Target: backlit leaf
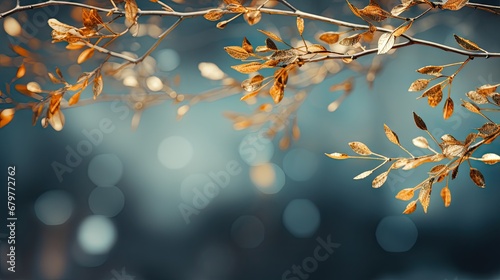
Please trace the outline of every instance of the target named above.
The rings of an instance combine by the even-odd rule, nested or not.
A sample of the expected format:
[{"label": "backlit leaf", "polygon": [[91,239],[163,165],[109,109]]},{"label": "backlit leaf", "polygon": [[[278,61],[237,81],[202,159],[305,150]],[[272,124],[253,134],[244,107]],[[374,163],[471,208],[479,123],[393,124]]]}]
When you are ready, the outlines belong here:
[{"label": "backlit leaf", "polygon": [[0,111],[0,128],[4,127],[5,126],[12,121],[13,118],[15,113],[15,109],[13,108],[9,108]]},{"label": "backlit leaf", "polygon": [[432,169],[428,172],[431,174],[435,174],[439,173],[445,169],[446,169],[446,165],[442,164],[438,165],[437,165],[431,168]]},{"label": "backlit leaf", "polygon": [[375,4],[371,1],[369,1],[373,3],[371,3],[362,9],[357,11],[362,17],[367,18],[374,21],[380,22],[386,19],[390,14],[384,10],[377,4]]},{"label": "backlit leaf", "polygon": [[484,176],[482,174],[478,169],[474,168],[470,168],[470,177],[474,183],[478,186],[482,188],[486,187],[485,186]]},{"label": "backlit leaf", "polygon": [[250,56],[248,52],[243,48],[238,46],[229,46],[224,48],[224,50],[232,57],[236,59],[244,60],[248,58]]},{"label": "backlit leaf", "polygon": [[222,18],[223,14],[224,14],[223,10],[219,9],[213,9],[209,11],[204,15],[204,18],[210,21],[216,21]]},{"label": "backlit leaf", "polygon": [[251,11],[249,11],[244,14],[244,18],[247,22],[250,25],[254,25],[261,21],[262,16],[261,11],[255,10]]},{"label": "backlit leaf", "polygon": [[427,149],[429,146],[427,139],[421,136],[412,139],[412,143],[417,147]]},{"label": "backlit leaf", "polygon": [[378,54],[384,54],[391,50],[391,49],[394,45],[395,41],[395,37],[393,34],[389,33],[385,33],[381,35],[378,41]]},{"label": "backlit leaf", "polygon": [[468,2],[468,0],[449,0],[445,2],[445,3],[442,7],[443,9],[454,10],[458,10],[464,7]]},{"label": "backlit leaf", "polygon": [[398,145],[400,144],[399,141],[397,134],[393,131],[385,124],[384,125],[384,131],[386,135],[389,140],[390,141],[395,144]]},{"label": "backlit leaf", "polygon": [[271,39],[279,42],[283,42],[283,40],[277,35],[269,31],[263,30],[258,29],[258,31],[264,34]]},{"label": "backlit leaf", "polygon": [[16,74],[16,78],[21,78],[25,75],[26,71],[26,68],[23,62],[19,67]]},{"label": "backlit leaf", "polygon": [[444,205],[445,207],[449,207],[449,206],[451,203],[451,193],[448,187],[448,185],[444,186],[446,187],[443,187],[440,193],[441,198],[443,199]]},{"label": "backlit leaf", "polygon": [[442,90],[442,86],[441,84],[437,84],[432,87],[428,89],[423,93],[421,97],[427,97],[428,99],[428,104],[432,107],[434,107],[438,105],[441,101],[443,96]]},{"label": "backlit leaf", "polygon": [[484,154],[481,158],[481,162],[482,161],[486,164],[492,165],[497,163],[500,162],[500,156],[494,153],[486,153],[488,154]]},{"label": "backlit leaf", "polygon": [[257,62],[252,62],[244,64],[231,66],[231,68],[232,68],[241,73],[245,74],[249,74],[257,71],[261,69],[262,65],[261,63]]},{"label": "backlit leaf", "polygon": [[409,23],[405,25],[398,27],[395,31],[394,29],[393,35],[396,37],[398,37],[402,35],[412,26],[413,22],[414,21],[409,21]]},{"label": "backlit leaf", "polygon": [[437,66],[429,65],[431,66],[426,66],[418,69],[417,72],[423,74],[437,76],[441,76],[441,73],[444,68],[443,66]]},{"label": "backlit leaf", "polygon": [[284,85],[280,83],[275,82],[271,88],[270,89],[269,93],[271,97],[272,97],[275,104],[277,104],[283,99],[284,95]]},{"label": "backlit leaf", "polygon": [[443,117],[444,119],[448,119],[453,113],[454,109],[454,104],[453,100],[449,97],[448,97],[443,108]]},{"label": "backlit leaf", "polygon": [[61,131],[63,128],[65,123],[65,119],[64,115],[60,109],[59,109],[48,119],[48,123],[52,126],[53,129],[57,131]]},{"label": "backlit leaf", "polygon": [[477,89],[477,93],[482,95],[489,96],[490,94],[495,92],[497,88],[500,84],[493,85],[487,84],[485,84],[478,88]]},{"label": "backlit leaf", "polygon": [[405,211],[404,209],[403,214],[410,214],[414,212],[416,210],[417,206],[416,202],[418,201],[413,201],[411,202],[407,205]]},{"label": "backlit leaf", "polygon": [[103,82],[102,75],[98,72],[95,77],[93,83],[93,96],[94,100],[100,95],[103,89]]},{"label": "backlit leaf", "polygon": [[358,17],[362,18],[362,17],[358,9],[347,0],[346,1],[349,7],[355,16],[356,15]]},{"label": "backlit leaf", "polygon": [[372,188],[379,188],[386,182],[388,175],[389,172],[387,171],[378,175],[372,182]]},{"label": "backlit leaf", "polygon": [[432,187],[431,189],[431,185],[429,182],[425,182],[419,192],[419,198],[418,198],[423,208],[425,214],[426,212],[427,214],[427,210],[430,204],[431,193]]},{"label": "backlit leaf", "polygon": [[300,17],[297,17],[296,21],[297,29],[300,35],[302,35],[304,30],[304,19]]},{"label": "backlit leaf", "polygon": [[68,101],[69,106],[71,106],[77,103],[78,103],[82,90],[79,91],[72,96]]},{"label": "backlit leaf", "polygon": [[429,79],[417,79],[411,84],[408,90],[409,91],[411,92],[416,91],[420,91],[426,88],[428,85],[430,81]]},{"label": "backlit leaf", "polygon": [[481,114],[480,109],[478,106],[470,102],[463,100],[462,99],[462,104],[460,104],[468,110],[472,112],[477,114]]},{"label": "backlit leaf", "polygon": [[333,159],[341,160],[350,158],[349,157],[347,154],[343,153],[332,153],[328,154],[326,153],[324,154]]},{"label": "backlit leaf", "polygon": [[125,0],[125,17],[129,24],[135,23],[137,14],[138,12],[138,7],[135,0]]},{"label": "backlit leaf", "polygon": [[469,91],[466,95],[470,100],[477,104],[487,104],[488,102],[488,101],[487,97],[481,94],[480,94],[476,91]]},{"label": "backlit leaf", "polygon": [[77,63],[80,64],[84,62],[90,58],[94,55],[94,50],[93,48],[90,48],[86,49],[78,56]]},{"label": "backlit leaf", "polygon": [[482,50],[477,44],[471,41],[461,37],[454,34],[454,37],[457,42],[460,46],[466,50],[471,50],[473,51]]},{"label": "backlit leaf", "polygon": [[374,172],[372,171],[374,170],[367,170],[369,171],[365,171],[361,173],[353,178],[354,180],[358,180],[363,179],[367,177]]},{"label": "backlit leaf", "polygon": [[395,198],[400,200],[407,201],[413,198],[414,194],[414,188],[405,188],[398,192]]},{"label": "backlit leaf", "polygon": [[334,44],[338,42],[340,37],[340,34],[336,32],[323,32],[319,37],[320,40],[328,44]]},{"label": "backlit leaf", "polygon": [[359,42],[361,40],[362,36],[363,35],[358,33],[344,38],[338,43],[345,46],[352,46]]},{"label": "backlit leaf", "polygon": [[356,153],[360,155],[369,155],[373,153],[371,151],[364,143],[360,142],[352,142],[348,143],[351,149]]}]

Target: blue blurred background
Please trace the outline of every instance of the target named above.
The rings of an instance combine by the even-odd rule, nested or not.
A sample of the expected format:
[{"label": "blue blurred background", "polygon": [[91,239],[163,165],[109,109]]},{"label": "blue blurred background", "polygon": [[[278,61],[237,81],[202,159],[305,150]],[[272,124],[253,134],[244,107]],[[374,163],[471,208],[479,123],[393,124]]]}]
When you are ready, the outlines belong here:
[{"label": "blue blurred background", "polygon": [[[485,175],[486,189],[480,189],[470,180],[465,165],[451,184],[452,204],[445,209],[439,194],[442,185],[435,185],[428,214],[420,208],[410,216],[401,215],[407,203],[393,198],[400,189],[413,187],[426,177],[427,167],[411,171],[393,171],[383,188],[373,190],[370,183],[374,176],[358,181],[351,180],[354,176],[375,166],[376,162],[357,160],[336,161],[326,157],[323,153],[350,152],[347,142],[362,141],[374,151],[390,156],[400,156],[404,153],[386,139],[383,129],[384,122],[397,132],[403,145],[416,154],[422,153],[410,143],[412,138],[425,135],[415,127],[411,111],[417,112],[437,138],[448,132],[460,140],[484,121],[457,105],[465,93],[487,83],[495,84],[500,82],[499,62],[494,59],[474,59],[454,80],[452,93],[456,106],[455,116],[444,122],[440,106],[430,109],[425,100],[416,100],[417,94],[406,92],[411,82],[420,77],[414,70],[426,65],[436,65],[462,61],[463,57],[427,47],[411,46],[384,58],[383,67],[370,90],[363,77],[346,70],[313,87],[297,115],[302,137],[284,151],[257,130],[234,131],[231,122],[221,114],[226,111],[251,112],[258,105],[247,105],[236,96],[195,106],[180,120],[176,120],[176,107],[168,102],[145,111],[136,131],[129,129],[133,111],[123,103],[102,103],[65,110],[66,127],[60,132],[31,125],[31,114],[27,110],[17,113],[12,123],[1,129],[1,179],[6,182],[7,166],[15,164],[17,185],[16,276],[6,270],[7,232],[4,225],[0,229],[1,279],[172,279],[176,280],[285,279],[500,279],[499,253],[500,241],[499,167],[472,162]],[[295,18],[263,15],[262,22],[250,27],[240,18],[223,30],[215,29],[215,23],[199,18],[185,20],[152,54],[157,66],[155,75],[171,79],[180,74],[179,92],[195,93],[216,87],[219,83],[202,78],[197,65],[202,62],[214,62],[229,75],[241,80],[246,78],[229,67],[239,62],[227,56],[222,47],[241,44],[243,35],[256,45],[266,39],[256,28],[279,32],[285,40],[296,39]],[[489,13],[465,8],[459,12],[443,11],[431,13],[412,27],[415,36],[455,46],[453,33],[468,38],[487,50],[498,52],[500,46],[497,34],[499,18]],[[68,75],[92,69],[97,63],[74,66],[78,51],[69,60],[63,57],[64,44],[50,44],[50,27],[37,23],[52,17],[73,24],[73,8],[58,6],[13,15],[25,28],[31,20],[32,35],[40,41],[37,53],[48,72],[58,66]],[[351,16],[344,1],[292,1],[292,5],[304,11],[361,23]],[[328,87],[351,76],[356,77],[354,90],[337,111],[329,113],[326,106],[340,94],[330,92]],[[119,50],[143,53],[155,41],[146,34],[131,41],[119,42]],[[305,38],[311,42],[320,31],[338,30],[336,26],[306,20]],[[105,79],[105,93],[118,94],[130,91],[121,81]],[[183,5],[167,2],[177,9],[218,6],[216,1],[188,1]],[[14,58],[8,42],[18,43],[1,29],[1,53]],[[2,85],[11,81],[16,68],[3,66],[0,70]],[[477,153],[500,152],[497,142]],[[153,2],[137,1],[142,9],[157,8]],[[59,178],[53,168],[62,164],[68,169]],[[164,29],[174,20],[162,17],[158,23]],[[398,3],[386,1],[381,6],[392,7]],[[2,11],[12,7],[9,3],[1,3]],[[358,60],[368,66],[372,57]],[[416,6],[408,15],[415,15],[421,10]],[[0,210],[1,221],[5,221],[6,211]],[[91,1],[97,5],[109,5],[104,1]],[[2,190],[1,205],[5,205],[6,197]],[[44,88],[47,78],[37,80]],[[26,83],[32,80],[32,76],[21,79]],[[360,8],[367,3],[355,1]]]}]

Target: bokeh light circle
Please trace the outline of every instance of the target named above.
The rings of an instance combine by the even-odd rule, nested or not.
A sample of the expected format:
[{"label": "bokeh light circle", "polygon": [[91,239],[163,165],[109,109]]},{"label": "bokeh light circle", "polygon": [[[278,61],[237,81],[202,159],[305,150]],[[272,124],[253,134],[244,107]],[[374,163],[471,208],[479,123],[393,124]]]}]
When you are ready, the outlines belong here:
[{"label": "bokeh light circle", "polygon": [[119,157],[114,154],[102,154],[94,157],[90,162],[88,168],[88,175],[90,179],[96,186],[100,186],[104,187],[116,185],[121,178],[123,173],[123,164]]},{"label": "bokeh light circle", "polygon": [[283,187],[285,183],[285,175],[279,166],[271,163],[259,164],[261,165],[251,166],[249,175],[251,180],[258,189],[262,192],[266,194],[274,194],[279,192]]},{"label": "bokeh light circle", "polygon": [[304,238],[311,237],[316,231],[320,224],[320,214],[318,209],[314,203],[309,200],[305,199],[295,199],[290,202],[286,207],[283,214],[283,221],[284,225],[291,234],[296,237],[300,238]]},{"label": "bokeh light circle", "polygon": [[383,249],[388,252],[404,252],[408,251],[413,247],[417,240],[418,235],[418,231],[416,226],[412,220],[408,217],[404,216],[389,216],[382,219],[379,223],[376,230],[376,237],[377,241],[382,248]]},{"label": "bokeh light circle", "polygon": [[265,236],[265,228],[263,224],[256,216],[245,215],[240,217],[232,224],[231,231],[231,236],[235,243],[242,248],[250,249],[258,247],[263,241]]},{"label": "bokeh light circle", "polygon": [[172,136],[163,140],[160,144],[158,150],[158,156],[159,160],[166,168],[171,169],[180,169],[186,166],[191,160],[193,156],[194,151],[192,146],[188,140],[182,137],[178,136]]},{"label": "bokeh light circle", "polygon": [[80,246],[85,253],[93,255],[104,254],[108,252],[112,247],[116,241],[117,233],[114,225],[109,218],[105,217],[101,215],[93,215],[89,216],[83,220],[78,229],[77,239]]},{"label": "bokeh light circle", "polygon": [[74,203],[72,199],[69,194],[65,191],[61,190],[51,190],[42,194],[35,202],[34,206],[36,215],[40,221],[47,225],[59,225],[64,223],[71,217],[74,207]]},{"label": "bokeh light circle", "polygon": [[179,66],[180,62],[180,57],[176,50],[170,49],[164,49],[158,51],[156,57],[157,63],[161,71],[166,71],[166,72],[174,70]]}]

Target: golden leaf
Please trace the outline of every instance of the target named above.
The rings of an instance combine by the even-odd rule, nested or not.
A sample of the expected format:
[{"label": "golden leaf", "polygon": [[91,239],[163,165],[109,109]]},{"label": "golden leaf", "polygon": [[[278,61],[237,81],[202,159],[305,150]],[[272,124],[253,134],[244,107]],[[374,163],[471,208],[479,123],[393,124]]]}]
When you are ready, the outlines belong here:
[{"label": "golden leaf", "polygon": [[297,29],[300,35],[302,35],[304,30],[304,19],[300,17],[297,17],[296,23],[297,27]]},{"label": "golden leaf", "polygon": [[419,198],[418,198],[423,208],[425,214],[426,212],[427,214],[427,210],[430,204],[431,193],[432,187],[431,189],[431,185],[429,182],[425,182],[419,192]]},{"label": "golden leaf", "polygon": [[136,18],[138,11],[138,7],[135,0],[125,0],[125,17],[127,21],[131,24],[135,23],[136,22]]},{"label": "golden leaf", "polygon": [[405,25],[399,27],[393,31],[393,35],[396,37],[398,37],[402,35],[412,26],[413,22],[414,21],[409,21],[409,23]]},{"label": "golden leaf", "polygon": [[445,146],[442,153],[443,155],[449,158],[458,157],[462,156],[463,154],[466,150],[465,146],[461,144],[451,144]]},{"label": "golden leaf", "polygon": [[443,9],[454,10],[458,10],[464,7],[468,2],[468,0],[448,0],[442,7]]},{"label": "golden leaf", "polygon": [[440,193],[442,200],[443,198],[444,206],[448,208],[451,203],[451,193],[447,185],[444,187],[443,187]]},{"label": "golden leaf", "polygon": [[417,202],[416,200],[411,202],[406,206],[406,208],[403,212],[403,214],[410,214],[414,212],[416,210],[417,206],[416,202]]},{"label": "golden leaf", "polygon": [[0,111],[0,128],[4,127],[5,126],[12,121],[13,118],[15,113],[15,109],[13,108],[9,108]]},{"label": "golden leaf", "polygon": [[405,188],[398,192],[398,193],[395,197],[395,198],[400,200],[407,201],[413,198],[414,194],[414,188]]},{"label": "golden leaf", "polygon": [[26,71],[26,68],[23,62],[19,67],[16,74],[16,78],[21,78],[25,75]]},{"label": "golden leaf", "polygon": [[251,44],[245,36],[243,39],[242,46],[242,48],[249,53],[253,53],[253,48]]},{"label": "golden leaf", "polygon": [[384,54],[391,50],[394,45],[395,41],[395,37],[393,34],[389,33],[385,33],[381,35],[378,41],[378,50],[377,54]]},{"label": "golden leaf", "polygon": [[348,143],[351,149],[356,153],[360,155],[371,155],[372,153],[371,151],[364,143],[360,142],[352,142]]},{"label": "golden leaf", "polygon": [[346,1],[349,7],[355,16],[356,15],[358,17],[362,18],[362,17],[358,9],[347,0]]},{"label": "golden leaf", "polygon": [[77,63],[80,64],[84,62],[93,56],[94,52],[94,49],[92,48],[88,48],[83,51],[80,54],[77,59]]},{"label": "golden leaf", "polygon": [[223,10],[219,9],[211,9],[213,10],[209,10],[204,16],[204,18],[210,21],[216,21],[220,19],[224,14]]},{"label": "golden leaf", "polygon": [[344,38],[338,43],[345,46],[352,46],[359,42],[361,40],[362,36],[363,35],[358,33]]},{"label": "golden leaf", "polygon": [[68,101],[69,106],[71,106],[77,103],[78,103],[82,90],[79,91],[72,96]]},{"label": "golden leaf", "polygon": [[398,169],[402,167],[408,163],[408,159],[404,158],[401,158],[399,159],[391,165],[391,169]]},{"label": "golden leaf", "polygon": [[262,65],[261,63],[257,62],[252,62],[244,64],[231,66],[231,68],[232,68],[241,73],[245,74],[249,74],[257,71],[261,69]]},{"label": "golden leaf", "polygon": [[71,30],[76,30],[77,28],[60,22],[56,19],[52,18],[48,20],[48,25],[53,29],[58,32],[63,33],[67,33]]},{"label": "golden leaf", "polygon": [[103,24],[102,18],[100,16],[97,11],[98,10],[92,9],[82,9],[82,18],[83,24],[85,27],[93,29],[97,27],[98,24]]},{"label": "golden leaf", "polygon": [[325,155],[333,159],[341,160],[346,159],[350,158],[349,157],[347,154],[343,153],[339,153],[335,152],[336,153],[331,153],[329,154],[325,153]]},{"label": "golden leaf", "polygon": [[232,5],[230,4],[235,5],[241,5],[241,4],[239,0],[224,0],[225,4],[228,5]]},{"label": "golden leaf", "polygon": [[473,51],[482,50],[477,44],[471,41],[461,37],[454,34],[454,37],[457,42],[460,46],[466,50],[471,50]]},{"label": "golden leaf", "polygon": [[438,77],[442,75],[441,73],[444,68],[443,66],[435,66],[429,65],[431,66],[426,66],[418,69],[417,72],[423,74],[438,76]]},{"label": "golden leaf", "polygon": [[319,37],[320,40],[328,44],[334,44],[338,42],[340,37],[340,34],[336,32],[323,32]]},{"label": "golden leaf", "polygon": [[500,156],[494,153],[486,153],[488,154],[484,154],[481,158],[481,161],[485,163],[485,164],[492,165],[497,163],[500,162]]},{"label": "golden leaf", "polygon": [[431,168],[432,169],[428,172],[431,174],[436,174],[442,172],[443,170],[447,168],[447,166],[443,164],[439,164],[441,165],[437,165]]},{"label": "golden leaf", "polygon": [[250,25],[254,25],[261,21],[262,16],[261,12],[257,10],[252,10],[254,11],[249,11],[244,14],[244,18],[246,22]]},{"label": "golden leaf", "polygon": [[497,88],[500,84],[493,85],[487,84],[485,84],[478,88],[477,89],[477,93],[486,96],[488,96],[495,92]]},{"label": "golden leaf", "polygon": [[226,10],[227,10],[233,13],[244,13],[248,10],[240,4],[239,3],[237,4],[230,4],[226,6]]},{"label": "golden leaf", "polygon": [[32,107],[33,114],[32,119],[32,124],[33,126],[37,124],[36,123],[44,108],[44,107],[42,103],[38,103]]},{"label": "golden leaf", "polygon": [[93,96],[94,100],[100,95],[103,89],[103,81],[102,76],[100,72],[97,72],[93,82]]},{"label": "golden leaf", "polygon": [[482,135],[481,135],[483,138],[493,134],[497,132],[500,128],[499,126],[494,123],[488,122],[481,126],[478,130]]},{"label": "golden leaf", "polygon": [[393,131],[385,124],[384,125],[384,131],[386,135],[389,140],[390,141],[395,144],[398,145],[400,144],[399,141],[397,134]]},{"label": "golden leaf", "polygon": [[443,110],[443,117],[444,119],[448,119],[453,113],[454,109],[454,104],[453,100],[449,97],[448,97],[444,105]]},{"label": "golden leaf", "polygon": [[427,139],[421,136],[412,139],[412,143],[417,147],[427,149],[429,146]]},{"label": "golden leaf", "polygon": [[272,97],[275,104],[277,104],[283,99],[284,95],[284,85],[280,83],[277,82],[276,81],[270,89],[269,93],[271,97]]},{"label": "golden leaf", "polygon": [[421,97],[427,97],[428,99],[428,103],[431,107],[435,107],[436,106],[441,102],[443,94],[442,91],[442,86],[441,84],[437,84],[435,85],[424,92]]},{"label": "golden leaf", "polygon": [[370,3],[370,4],[358,11],[361,16],[366,17],[374,21],[380,22],[386,19],[390,14],[386,11],[381,8],[378,4]]},{"label": "golden leaf", "polygon": [[283,40],[277,35],[269,31],[263,30],[258,29],[258,31],[264,34],[271,39],[276,41],[284,43],[283,42]]},{"label": "golden leaf", "polygon": [[253,77],[245,80],[242,82],[241,86],[245,91],[250,92],[256,91],[261,85],[264,78],[262,75],[257,75]]},{"label": "golden leaf", "polygon": [[460,104],[468,110],[472,112],[477,114],[481,114],[481,109],[476,105],[467,101],[463,100],[462,99],[462,104]]},{"label": "golden leaf", "polygon": [[218,22],[216,26],[218,29],[224,29],[227,25],[229,22],[230,21],[226,20],[224,21]]},{"label": "golden leaf", "polygon": [[224,48],[224,50],[232,57],[236,59],[244,60],[248,58],[250,56],[248,52],[243,48],[238,46],[229,46]]},{"label": "golden leaf", "polygon": [[65,118],[61,110],[59,108],[57,111],[53,113],[53,114],[48,120],[49,124],[53,127],[53,129],[57,131],[61,131],[63,129],[65,122]]},{"label": "golden leaf", "polygon": [[484,176],[482,174],[478,169],[470,167],[470,177],[474,183],[478,186],[482,188],[486,187],[485,186]]},{"label": "golden leaf", "polygon": [[266,44],[267,49],[270,50],[278,50],[278,48],[274,42],[270,38],[266,38],[265,42]]},{"label": "golden leaf", "polygon": [[408,91],[412,92],[416,91],[420,91],[426,88],[428,85],[430,81],[429,79],[417,79],[411,84],[408,90]]},{"label": "golden leaf", "polygon": [[327,52],[327,49],[323,46],[318,44],[308,45],[308,50],[310,53],[314,53]]},{"label": "golden leaf", "polygon": [[408,5],[400,4],[392,8],[391,13],[394,16],[398,16],[409,8],[409,6]]},{"label": "golden leaf", "polygon": [[488,102],[488,101],[487,97],[481,94],[480,94],[476,91],[469,91],[466,95],[470,100],[477,104],[487,104]]},{"label": "golden leaf", "polygon": [[247,94],[240,98],[241,101],[244,101],[252,97],[255,97],[259,92],[259,90],[252,92]]},{"label": "golden leaf", "polygon": [[432,162],[434,161],[432,157],[433,156],[425,156],[417,158],[409,159],[407,164],[401,169],[405,170],[409,170],[417,167],[425,163]]},{"label": "golden leaf", "polygon": [[373,170],[367,170],[369,171],[365,171],[361,173],[353,178],[354,180],[358,180],[363,179],[367,177],[372,173],[373,173]]},{"label": "golden leaf", "polygon": [[422,130],[427,131],[427,128],[425,123],[420,116],[418,116],[414,111],[413,113],[414,121],[417,127]]},{"label": "golden leaf", "polygon": [[389,170],[378,175],[372,182],[372,188],[379,188],[386,182],[389,172]]}]

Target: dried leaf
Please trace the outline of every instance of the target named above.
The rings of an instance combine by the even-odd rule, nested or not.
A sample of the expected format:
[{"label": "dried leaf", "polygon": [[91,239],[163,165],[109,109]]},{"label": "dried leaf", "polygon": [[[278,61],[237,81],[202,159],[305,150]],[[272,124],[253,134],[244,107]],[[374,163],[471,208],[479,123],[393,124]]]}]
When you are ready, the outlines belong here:
[{"label": "dried leaf", "polygon": [[385,124],[384,125],[384,131],[388,139],[393,143],[397,145],[400,145],[399,140],[397,134],[393,131]]},{"label": "dried leaf", "polygon": [[65,122],[65,118],[61,110],[59,108],[48,120],[49,124],[53,127],[53,129],[57,131],[61,131],[63,129]]},{"label": "dried leaf", "polygon": [[360,155],[371,155],[372,153],[371,151],[364,143],[360,142],[352,142],[348,143],[351,149],[356,153]]},{"label": "dried leaf", "polygon": [[320,40],[328,44],[334,44],[338,42],[340,37],[340,34],[336,32],[323,32],[319,37]]},{"label": "dried leaf", "polygon": [[349,157],[347,154],[343,153],[331,153],[329,154],[325,153],[325,155],[333,159],[341,160],[346,159],[350,158]]},{"label": "dried leaf", "polygon": [[481,126],[478,130],[482,135],[483,138],[493,134],[497,132],[500,127],[494,123],[488,122]]},{"label": "dried leaf", "polygon": [[68,101],[69,106],[71,106],[77,103],[78,103],[82,90],[79,91],[72,96]]},{"label": "dried leaf", "polygon": [[284,43],[283,42],[283,40],[277,35],[269,31],[263,30],[258,29],[258,31],[264,34],[271,39],[276,41]]},{"label": "dried leaf", "polygon": [[488,96],[496,91],[497,88],[500,84],[493,85],[487,84],[485,84],[478,88],[477,89],[477,93],[486,96]]},{"label": "dried leaf", "polygon": [[362,17],[358,9],[347,0],[346,1],[349,7],[355,16],[356,15],[358,17],[362,18]]},{"label": "dried leaf", "polygon": [[77,28],[60,22],[56,19],[52,18],[48,20],[48,25],[53,29],[58,32],[63,33],[67,33],[71,31],[69,30],[76,30]]},{"label": "dried leaf", "polygon": [[398,37],[402,35],[412,26],[413,22],[414,21],[409,21],[409,23],[405,25],[399,27],[393,31],[393,35],[396,37]]},{"label": "dried leaf", "polygon": [[219,29],[224,29],[227,25],[229,22],[228,20],[224,20],[226,21],[221,21],[217,23],[216,27]]},{"label": "dried leaf", "polygon": [[378,175],[372,182],[372,188],[379,188],[386,182],[389,172],[389,170]]},{"label": "dried leaf", "polygon": [[92,29],[96,28],[98,24],[103,24],[102,18],[100,16],[97,11],[98,10],[92,9],[82,9],[82,17],[83,25],[88,28]]},{"label": "dried leaf", "polygon": [[231,68],[232,68],[241,73],[245,74],[249,74],[257,71],[261,69],[262,65],[261,63],[257,62],[252,62],[244,64],[231,66]]},{"label": "dried leaf", "polygon": [[278,50],[278,48],[274,42],[273,43],[272,39],[268,38],[266,38],[265,44],[266,42],[266,47],[271,50]]},{"label": "dried leaf", "polygon": [[78,56],[77,63],[80,64],[91,58],[94,54],[94,50],[93,48],[89,48],[87,49],[86,49]]},{"label": "dried leaf", "polygon": [[361,40],[362,36],[362,34],[357,33],[350,36],[344,38],[338,43],[345,46],[352,46],[359,42]]},{"label": "dried leaf", "polygon": [[399,159],[391,165],[391,169],[398,169],[404,166],[408,163],[408,159],[404,158],[401,158]]},{"label": "dried leaf", "polygon": [[311,53],[316,53],[327,52],[327,50],[324,46],[317,44],[313,44],[308,46],[308,51]]},{"label": "dried leaf", "polygon": [[224,50],[232,57],[236,59],[244,60],[248,58],[250,55],[244,48],[237,46],[229,46],[224,48]]},{"label": "dried leaf", "polygon": [[482,174],[478,169],[474,168],[470,168],[470,177],[474,183],[478,186],[482,188],[486,187],[485,186],[484,176]]},{"label": "dried leaf", "polygon": [[454,10],[458,10],[464,7],[468,2],[468,0],[448,0],[442,7],[443,9]]},{"label": "dried leaf", "polygon": [[462,104],[460,104],[468,110],[474,113],[482,115],[481,114],[481,109],[476,105],[467,101],[463,100],[462,99]]},{"label": "dried leaf", "polygon": [[103,83],[102,76],[100,72],[97,72],[93,82],[93,96],[94,100],[100,95],[103,89]]},{"label": "dried leaf", "polygon": [[443,149],[443,150],[442,154],[447,157],[449,158],[458,157],[462,156],[466,150],[465,146],[461,144],[453,144],[449,145],[446,145]]},{"label": "dried leaf", "polygon": [[271,97],[272,97],[275,104],[277,104],[283,99],[284,95],[284,85],[280,83],[277,82],[276,81],[270,89],[269,93]]},{"label": "dried leaf", "polygon": [[230,4],[226,6],[226,10],[227,10],[233,13],[244,13],[248,10],[239,3],[237,4]]},{"label": "dried leaf", "polygon": [[52,82],[53,83],[55,84],[64,83],[64,81],[54,76],[52,73],[48,72],[48,75],[50,79]]},{"label": "dried leaf", "polygon": [[444,105],[443,110],[443,117],[444,119],[448,119],[453,113],[454,109],[454,104],[453,100],[449,97],[448,97]]},{"label": "dried leaf", "polygon": [[242,48],[249,53],[253,53],[253,48],[251,44],[245,36],[243,39],[242,46]]},{"label": "dried leaf", "polygon": [[304,19],[300,17],[297,17],[296,23],[297,27],[297,29],[300,35],[302,35],[304,30]]},{"label": "dried leaf", "polygon": [[414,212],[416,210],[417,206],[416,202],[418,201],[413,201],[411,202],[407,205],[405,211],[404,209],[403,214],[410,214]]},{"label": "dried leaf", "polygon": [[136,18],[138,11],[138,7],[135,0],[125,0],[125,17],[129,24],[132,24],[136,22]]},{"label": "dried leaf", "polygon": [[454,34],[454,37],[457,42],[463,49],[468,50],[476,51],[478,50],[482,50],[477,44],[471,41],[461,37]]},{"label": "dried leaf", "polygon": [[367,170],[369,171],[365,171],[361,173],[353,178],[354,180],[358,180],[363,179],[367,177],[372,173],[373,173],[373,170]]},{"label": "dried leaf", "polygon": [[421,136],[420,136],[413,139],[412,138],[412,143],[417,147],[425,149],[429,148],[429,145],[427,139]]},{"label": "dried leaf", "polygon": [[443,187],[440,193],[442,200],[443,198],[444,206],[448,208],[451,203],[451,193],[448,187],[448,185],[444,186],[446,187]]},{"label": "dried leaf", "polygon": [[421,97],[427,97],[428,99],[428,104],[432,107],[434,107],[438,105],[441,101],[443,96],[442,90],[442,86],[441,84],[437,84],[432,87],[428,89],[423,93]]},{"label": "dried leaf", "polygon": [[223,10],[219,9],[213,9],[209,11],[204,15],[204,18],[210,21],[216,21],[220,19],[221,19],[224,14]]},{"label": "dried leaf", "polygon": [[488,154],[484,154],[481,158],[481,161],[485,163],[485,164],[492,165],[497,163],[500,162],[500,156],[494,153],[486,153]]},{"label": "dried leaf", "polygon": [[487,104],[488,102],[488,101],[487,97],[481,94],[480,94],[476,91],[469,91],[466,95],[470,100],[477,104]]},{"label": "dried leaf", "polygon": [[13,118],[15,113],[15,109],[13,108],[9,108],[0,111],[0,128],[2,128],[12,121]]},{"label": "dried leaf", "polygon": [[408,90],[409,91],[411,92],[416,91],[420,91],[426,88],[428,85],[430,81],[429,79],[418,79],[413,82]]},{"label": "dried leaf", "polygon": [[400,200],[407,201],[413,198],[414,194],[414,188],[405,188],[398,192],[398,193],[395,197],[395,198]]},{"label": "dried leaf", "polygon": [[254,25],[261,21],[262,16],[261,12],[257,10],[252,10],[254,11],[249,11],[244,14],[244,18],[249,25]]},{"label": "dried leaf", "polygon": [[398,16],[409,8],[409,6],[408,5],[400,4],[392,8],[391,13],[394,16]]},{"label": "dried leaf", "polygon": [[443,66],[435,66],[429,65],[431,66],[426,66],[418,69],[417,72],[423,74],[429,75],[438,76],[438,77],[442,75],[441,73],[444,68]]},{"label": "dried leaf", "polygon": [[261,85],[264,78],[262,75],[256,75],[251,78],[247,79],[242,82],[241,86],[245,91],[250,92],[256,91]]},{"label": "dried leaf", "polygon": [[395,37],[393,34],[389,33],[385,33],[381,35],[378,41],[378,53],[376,54],[384,54],[391,50],[394,45],[395,41]]},{"label": "dried leaf", "polygon": [[443,164],[439,164],[441,165],[437,165],[432,168],[431,169],[429,172],[431,174],[436,174],[441,172],[447,168],[447,166]]},{"label": "dried leaf", "polygon": [[370,19],[377,22],[380,22],[386,19],[390,14],[386,11],[382,9],[379,5],[372,2],[361,10],[357,10],[362,17]]},{"label": "dried leaf", "polygon": [[418,198],[423,208],[425,214],[426,212],[427,214],[427,210],[430,204],[431,193],[432,187],[431,189],[431,185],[429,182],[425,182],[419,192],[419,198]]},{"label": "dried leaf", "polygon": [[16,74],[16,78],[21,78],[25,75],[26,71],[26,68],[23,62],[19,67]]}]

